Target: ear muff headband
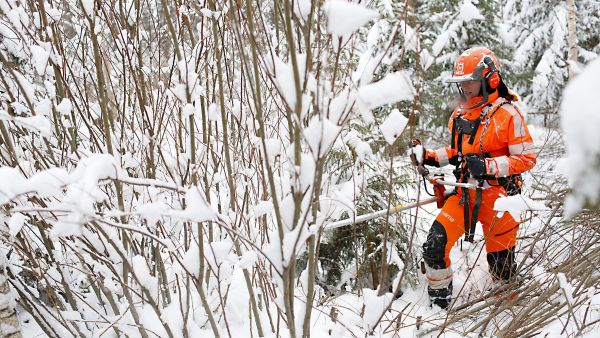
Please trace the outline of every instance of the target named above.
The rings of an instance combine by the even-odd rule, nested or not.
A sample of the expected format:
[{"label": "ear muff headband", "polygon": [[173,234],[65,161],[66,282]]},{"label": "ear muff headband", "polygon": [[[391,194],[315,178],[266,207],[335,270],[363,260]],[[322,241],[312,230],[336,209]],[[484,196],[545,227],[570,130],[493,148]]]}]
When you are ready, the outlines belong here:
[{"label": "ear muff headband", "polygon": [[483,60],[489,71],[485,76],[485,81],[488,88],[492,91],[496,89],[497,89],[500,84],[501,81],[499,73],[491,57],[487,56],[485,56]]}]

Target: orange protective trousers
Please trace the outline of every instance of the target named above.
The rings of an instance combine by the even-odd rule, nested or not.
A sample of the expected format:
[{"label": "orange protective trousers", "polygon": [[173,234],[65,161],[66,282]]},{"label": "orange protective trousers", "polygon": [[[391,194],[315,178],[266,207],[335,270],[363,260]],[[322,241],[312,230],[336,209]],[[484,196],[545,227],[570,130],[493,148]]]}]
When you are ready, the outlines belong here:
[{"label": "orange protective trousers", "polygon": [[[464,215],[464,208],[460,203],[462,192],[458,194],[450,196],[446,201],[431,230],[425,248],[424,257],[427,263],[432,267],[437,269],[450,267],[449,253],[452,247],[465,232]],[[487,252],[492,253],[509,249],[515,246],[519,224],[509,213],[505,212],[502,217],[498,217],[498,212],[493,210],[496,199],[506,196],[503,187],[494,186],[483,190],[478,218],[482,226]],[[469,220],[472,214],[476,190],[469,189]],[[443,227],[445,234],[445,241],[443,241],[444,234],[431,232],[440,232],[439,225]]]}]

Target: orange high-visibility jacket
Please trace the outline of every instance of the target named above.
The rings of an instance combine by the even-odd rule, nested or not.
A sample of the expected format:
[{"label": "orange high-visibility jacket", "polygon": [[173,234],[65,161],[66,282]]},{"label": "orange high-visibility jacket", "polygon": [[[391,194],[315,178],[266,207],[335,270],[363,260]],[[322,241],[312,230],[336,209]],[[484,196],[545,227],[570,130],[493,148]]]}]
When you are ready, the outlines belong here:
[{"label": "orange high-visibility jacket", "polygon": [[[490,94],[489,100],[492,104],[465,111],[460,112],[465,119],[474,120],[479,117],[483,109],[487,110],[487,114],[482,120],[475,136],[473,144],[468,143],[470,136],[465,135],[462,144],[462,151],[464,155],[472,153],[483,155],[487,155],[486,162],[487,172],[498,177],[503,177],[521,173],[529,170],[535,166],[537,157],[532,137],[519,110],[506,99],[498,97],[498,92]],[[426,162],[433,160],[440,166],[456,162],[458,149],[449,147],[426,151]],[[449,127],[451,132],[455,115],[459,114],[459,110],[455,109],[449,121]],[[456,132],[454,145],[458,145],[459,134]]]}]

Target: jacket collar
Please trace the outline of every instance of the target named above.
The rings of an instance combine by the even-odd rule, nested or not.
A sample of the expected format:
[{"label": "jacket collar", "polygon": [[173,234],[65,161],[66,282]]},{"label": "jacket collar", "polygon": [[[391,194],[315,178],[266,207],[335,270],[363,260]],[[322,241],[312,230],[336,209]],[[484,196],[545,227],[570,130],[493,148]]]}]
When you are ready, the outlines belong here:
[{"label": "jacket collar", "polygon": [[481,114],[483,109],[490,105],[498,99],[499,95],[497,90],[493,93],[489,94],[487,103],[475,108],[466,110],[458,110],[458,114],[464,118],[468,120],[474,120],[478,118]]}]

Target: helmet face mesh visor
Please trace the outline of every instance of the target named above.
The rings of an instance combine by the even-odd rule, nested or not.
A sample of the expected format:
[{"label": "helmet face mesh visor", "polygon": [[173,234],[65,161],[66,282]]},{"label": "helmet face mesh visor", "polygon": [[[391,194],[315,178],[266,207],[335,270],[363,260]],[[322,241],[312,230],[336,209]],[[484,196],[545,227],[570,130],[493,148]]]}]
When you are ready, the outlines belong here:
[{"label": "helmet face mesh visor", "polygon": [[460,83],[465,81],[455,82],[456,91],[459,95],[458,96],[458,103],[460,110],[468,110],[476,108],[481,106],[487,103],[488,99],[488,94],[484,87],[483,81],[480,81],[480,90],[477,96],[471,97],[473,98],[467,99],[467,98],[460,84]]}]

